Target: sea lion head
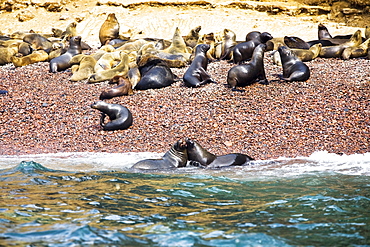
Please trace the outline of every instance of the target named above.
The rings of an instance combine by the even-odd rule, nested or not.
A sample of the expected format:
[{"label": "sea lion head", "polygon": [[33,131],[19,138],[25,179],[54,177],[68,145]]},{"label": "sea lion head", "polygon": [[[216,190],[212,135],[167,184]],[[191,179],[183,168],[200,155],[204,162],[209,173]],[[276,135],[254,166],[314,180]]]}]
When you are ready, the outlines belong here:
[{"label": "sea lion head", "polygon": [[305,49],[309,49],[310,47],[305,41],[298,37],[289,36],[285,36],[284,39],[284,43],[290,48]]},{"label": "sea lion head", "polygon": [[261,33],[260,38],[261,42],[264,43],[265,43],[270,40],[274,38],[273,37],[270,33],[266,32],[262,32],[264,33]]},{"label": "sea lion head", "polygon": [[289,59],[292,57],[296,57],[292,51],[291,50],[291,49],[286,46],[280,46],[278,49],[278,51],[280,55],[282,61]]},{"label": "sea lion head", "polygon": [[205,53],[210,49],[210,45],[208,44],[201,44],[197,45],[196,50],[197,55],[199,53]]},{"label": "sea lion head", "polygon": [[216,159],[216,155],[213,154],[209,152],[204,148],[197,142],[196,141],[189,138],[185,138],[186,143],[187,145],[187,149],[188,159],[191,161],[199,162],[202,166],[206,166],[209,165],[212,161]]}]

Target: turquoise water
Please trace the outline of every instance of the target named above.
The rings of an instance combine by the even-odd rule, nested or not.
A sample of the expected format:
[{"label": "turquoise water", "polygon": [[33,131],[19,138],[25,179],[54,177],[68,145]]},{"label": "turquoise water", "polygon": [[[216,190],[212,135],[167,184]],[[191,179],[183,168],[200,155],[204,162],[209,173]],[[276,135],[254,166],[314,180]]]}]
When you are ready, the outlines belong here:
[{"label": "turquoise water", "polygon": [[193,168],[183,168],[169,172],[145,173],[133,173],[125,169],[138,159],[159,154],[56,154],[29,156],[0,156],[0,189],[0,246],[226,246],[370,246],[370,154],[346,156],[323,153],[293,159],[281,159],[266,161],[257,161],[250,166],[216,170]]}]

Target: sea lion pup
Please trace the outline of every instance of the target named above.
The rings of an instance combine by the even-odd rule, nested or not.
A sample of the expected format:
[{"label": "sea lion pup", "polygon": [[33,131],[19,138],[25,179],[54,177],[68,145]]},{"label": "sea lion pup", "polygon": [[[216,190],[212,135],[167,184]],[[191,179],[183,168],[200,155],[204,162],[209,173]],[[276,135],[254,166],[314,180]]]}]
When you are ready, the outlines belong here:
[{"label": "sea lion pup", "polygon": [[62,34],[62,42],[67,41],[69,41],[69,39],[75,36],[77,36],[77,23],[75,22],[73,22],[69,24],[68,25],[66,29]]},{"label": "sea lion pup", "polygon": [[319,57],[326,58],[340,58],[345,48],[350,47],[354,47],[359,46],[362,42],[361,30],[357,30],[348,41],[340,45],[330,46],[323,46],[320,51]]},{"label": "sea lion pup", "polygon": [[[102,129],[107,131],[116,130],[123,130],[127,129],[132,125],[133,121],[132,115],[129,109],[121,105],[117,104],[113,104],[107,103],[103,101],[99,101],[92,104],[91,108],[101,111],[100,125],[104,128]],[[108,116],[110,120],[110,122],[106,123],[104,121],[106,117],[107,116]]]},{"label": "sea lion pup", "polygon": [[134,88],[140,90],[154,89],[161,88],[169,86],[174,83],[174,75],[169,67],[166,62],[159,58],[154,56],[148,55],[144,55],[138,59],[137,63],[140,74],[140,81],[136,84]]},{"label": "sea lion pup", "polygon": [[35,63],[47,61],[49,56],[48,53],[43,50],[36,50],[29,55],[20,57],[14,56],[11,59],[11,60],[15,67],[19,67],[24,66]]},{"label": "sea lion pup", "polygon": [[224,29],[223,34],[221,49],[221,55],[219,56],[219,60],[230,60],[232,55],[232,51],[236,44],[237,44],[236,40],[236,36],[234,32],[232,30],[228,29]]},{"label": "sea lion pup", "polygon": [[246,61],[250,59],[252,57],[254,49],[261,43],[265,43],[273,38],[270,33],[266,32],[264,32],[259,35],[255,35],[256,37],[246,42],[243,42],[236,45],[233,50],[233,63],[236,64],[241,64]]},{"label": "sea lion pup", "polygon": [[358,46],[350,47],[344,49],[342,53],[342,58],[346,60],[353,58],[363,57],[367,56],[368,52],[370,49],[370,38],[368,38],[368,39]]},{"label": "sea lion pup", "polygon": [[102,46],[108,44],[109,41],[114,39],[119,38],[119,32],[120,26],[118,21],[115,15],[115,13],[110,13],[102,25],[99,31],[99,38],[101,45]]},{"label": "sea lion pup", "polygon": [[[317,57],[318,57],[319,54],[322,46],[321,42],[310,47],[311,48],[307,50],[305,49],[291,49],[292,52],[303,62],[311,61]],[[282,65],[280,55],[278,51],[275,51],[273,54],[273,63],[279,66],[281,66]]]},{"label": "sea lion pup", "polygon": [[209,152],[204,148],[197,142],[188,138],[186,138],[188,160],[189,160],[191,165],[196,166],[200,166],[210,168],[216,168],[232,166],[237,166],[248,165],[250,161],[254,160],[253,158],[247,155],[239,153],[232,153],[224,155],[218,156]]},{"label": "sea lion pup", "polygon": [[228,85],[232,88],[233,91],[236,91],[236,87],[242,87],[250,85],[254,83],[258,80],[262,84],[269,84],[265,74],[264,65],[264,53],[266,50],[266,44],[259,44],[254,50],[250,63],[238,65],[232,68],[228,71],[227,80]]},{"label": "sea lion pup", "polygon": [[326,26],[324,26],[321,22],[318,26],[318,38],[319,40],[324,39],[331,39],[332,37],[332,36],[329,32]]},{"label": "sea lion pup", "polygon": [[193,48],[197,45],[199,38],[199,33],[201,29],[201,26],[198,26],[190,31],[188,35],[183,37],[184,40],[186,45],[192,48]]},{"label": "sea lion pup", "polygon": [[207,44],[200,44],[196,46],[195,51],[195,56],[192,62],[189,67],[184,74],[183,79],[185,86],[190,87],[198,87],[203,85],[207,83],[215,83],[215,82],[207,72],[208,60],[206,53],[209,49],[211,47]]},{"label": "sea lion pup", "polygon": [[117,97],[125,95],[132,95],[133,93],[132,86],[130,82],[126,79],[121,76],[116,76],[112,78],[110,83],[118,83],[118,86],[116,86],[105,91],[104,91],[101,93],[99,98],[100,100],[111,99],[115,97]]},{"label": "sea lion pup", "polygon": [[186,139],[182,138],[174,143],[171,147],[169,151],[168,151],[159,159],[147,159],[139,161],[132,166],[131,169],[152,170],[163,170],[177,168],[186,166],[188,160]]},{"label": "sea lion pup", "polygon": [[43,50],[47,52],[48,54],[52,49],[53,44],[50,40],[43,36],[39,34],[35,33],[31,33],[24,36],[23,41],[28,43],[31,44],[32,49],[35,50]]},{"label": "sea lion pup", "polygon": [[121,60],[119,64],[115,67],[112,69],[101,71],[97,73],[92,74],[88,79],[88,83],[94,83],[109,80],[115,76],[117,75],[126,76],[129,70],[129,55],[123,52],[121,54]]},{"label": "sea lion pup", "polygon": [[55,73],[59,71],[63,71],[71,67],[70,61],[72,57],[78,54],[81,54],[82,50],[81,45],[81,36],[73,36],[69,41],[69,46],[67,52],[57,57],[50,60],[49,67],[49,71],[53,73]]},{"label": "sea lion pup", "polygon": [[72,71],[73,75],[71,76],[70,81],[78,81],[87,79],[95,72],[94,68],[97,61],[95,60],[94,56],[90,55],[79,54],[75,56],[70,60],[70,63],[72,67]]},{"label": "sea lion pup", "polygon": [[285,46],[282,46],[278,48],[278,49],[281,59],[283,71],[283,75],[280,79],[287,81],[305,81],[309,79],[310,75],[310,70],[307,65],[302,62],[291,50],[291,49]]}]

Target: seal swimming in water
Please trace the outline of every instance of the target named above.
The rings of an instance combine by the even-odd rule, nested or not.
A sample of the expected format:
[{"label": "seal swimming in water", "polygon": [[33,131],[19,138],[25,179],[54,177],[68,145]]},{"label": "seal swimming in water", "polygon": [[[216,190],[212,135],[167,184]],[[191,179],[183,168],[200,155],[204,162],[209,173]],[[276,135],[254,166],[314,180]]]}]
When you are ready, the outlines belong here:
[{"label": "seal swimming in water", "polygon": [[249,41],[237,44],[234,48],[232,58],[233,56],[233,63],[237,64],[241,64],[246,61],[250,59],[252,57],[254,49],[261,43],[265,43],[273,38],[270,33],[266,32],[264,32],[259,35],[250,35],[249,38],[247,34],[247,39],[251,39]]},{"label": "seal swimming in water", "polygon": [[82,50],[81,45],[81,36],[73,36],[69,41],[69,46],[67,52],[59,56],[52,59],[51,60],[49,64],[49,71],[53,73],[60,71],[63,71],[71,67],[70,61],[72,57],[76,55],[81,54]]},{"label": "seal swimming in water", "polygon": [[162,158],[158,159],[148,159],[142,160],[134,164],[131,168],[132,169],[151,170],[158,170],[171,169],[181,167],[185,167],[187,163],[188,159],[187,150],[187,144],[186,140],[183,138],[179,140],[174,144],[173,144],[169,151],[168,151],[164,154]]},{"label": "seal swimming in water", "polygon": [[237,86],[241,87],[253,84],[255,82],[259,79],[261,84],[267,84],[268,82],[265,74],[264,65],[263,58],[264,60],[264,53],[266,49],[266,44],[259,44],[254,50],[250,63],[238,65],[233,67],[228,71],[227,80],[228,85],[233,89],[231,90],[236,90]]},{"label": "seal swimming in water", "polygon": [[[103,128],[103,129],[107,131],[112,130],[124,130],[128,128],[132,125],[133,120],[132,115],[128,108],[118,104],[113,104],[107,103],[103,101],[99,101],[92,104],[90,108],[96,109],[102,112],[100,120],[100,124]],[[107,123],[103,123],[107,115],[111,121]]]},{"label": "seal swimming in water", "polygon": [[206,44],[200,44],[196,46],[195,56],[192,62],[189,67],[186,71],[183,77],[183,79],[185,86],[190,87],[198,87],[207,83],[209,83],[214,82],[214,81],[208,73],[207,73],[208,59],[206,55],[207,51],[210,49],[210,45]]},{"label": "seal swimming in water", "polygon": [[186,138],[188,160],[189,160],[191,165],[196,166],[201,166],[209,168],[217,168],[231,166],[238,166],[247,165],[251,161],[255,159],[247,155],[239,153],[232,153],[224,155],[218,156],[211,153],[204,148],[197,142],[188,138]]},{"label": "seal swimming in water", "polygon": [[283,71],[283,75],[281,79],[287,81],[305,81],[309,79],[310,75],[310,71],[307,65],[302,62],[291,50],[291,49],[285,46],[282,46],[278,48],[278,49],[281,59]]}]

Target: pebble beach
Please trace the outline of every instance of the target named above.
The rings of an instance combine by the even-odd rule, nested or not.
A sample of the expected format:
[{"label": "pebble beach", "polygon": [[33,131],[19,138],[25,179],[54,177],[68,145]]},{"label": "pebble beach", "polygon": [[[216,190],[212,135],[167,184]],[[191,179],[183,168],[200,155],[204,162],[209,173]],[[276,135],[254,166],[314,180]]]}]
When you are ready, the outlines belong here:
[{"label": "pebble beach", "polygon": [[[85,81],[73,82],[69,80],[72,74],[70,70],[57,73],[49,73],[48,61],[17,68],[10,64],[0,67],[0,90],[7,90],[8,94],[0,95],[0,155],[15,155],[66,152],[108,152],[112,153],[133,152],[166,152],[174,142],[183,137],[188,137],[196,140],[209,151],[218,155],[236,152],[245,153],[257,159],[272,159],[282,157],[296,157],[309,155],[316,151],[324,151],[341,154],[362,154],[370,151],[370,83],[370,59],[360,58],[346,60],[317,58],[307,64],[311,71],[311,78],[304,82],[283,82],[278,78],[282,73],[282,67],[273,64],[271,52],[265,52],[265,71],[269,81],[269,85],[256,84],[243,88],[243,92],[233,91],[227,87],[226,79],[228,70],[234,65],[225,61],[213,62],[208,65],[208,72],[217,83],[208,84],[198,88],[186,88],[181,80],[166,88],[142,91],[134,90],[134,95],[118,97],[105,101],[124,105],[133,113],[133,125],[127,130],[111,131],[103,131],[99,124],[100,112],[89,107],[92,103],[99,100],[99,96],[102,91],[113,86],[106,83],[89,84]],[[180,79],[187,67],[179,69],[171,69]]]}]

